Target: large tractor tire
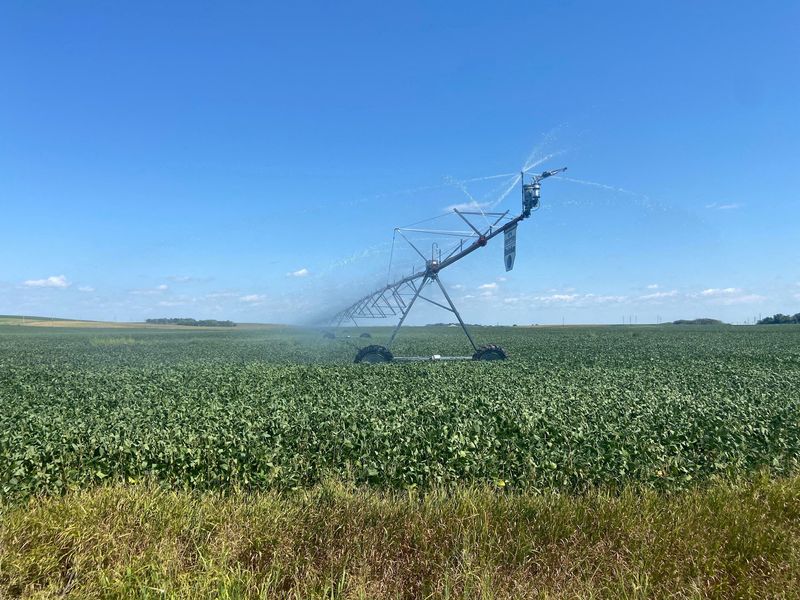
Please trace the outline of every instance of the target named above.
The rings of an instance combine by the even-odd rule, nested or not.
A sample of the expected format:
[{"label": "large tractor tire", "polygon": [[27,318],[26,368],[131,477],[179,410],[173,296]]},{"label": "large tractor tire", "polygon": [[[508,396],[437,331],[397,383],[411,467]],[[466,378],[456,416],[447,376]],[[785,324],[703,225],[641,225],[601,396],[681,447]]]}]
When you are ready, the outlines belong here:
[{"label": "large tractor tire", "polygon": [[473,356],[473,360],[491,361],[494,360],[506,360],[507,355],[503,348],[495,344],[489,344],[479,347]]},{"label": "large tractor tire", "polygon": [[370,333],[366,332],[362,332],[359,337],[362,338],[370,338],[372,337]]},{"label": "large tractor tire", "polygon": [[385,363],[392,362],[394,357],[390,350],[380,345],[370,345],[359,350],[355,358],[354,363]]}]

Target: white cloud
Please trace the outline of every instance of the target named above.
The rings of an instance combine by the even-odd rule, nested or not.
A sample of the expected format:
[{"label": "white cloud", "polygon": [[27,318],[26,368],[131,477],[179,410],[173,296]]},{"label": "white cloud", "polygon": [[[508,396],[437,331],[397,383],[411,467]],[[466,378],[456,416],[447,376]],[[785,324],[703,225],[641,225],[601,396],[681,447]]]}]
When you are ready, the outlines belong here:
[{"label": "white cloud", "polygon": [[[592,293],[584,294],[576,292],[571,293],[561,290],[556,293],[543,294],[539,295],[523,293],[514,295],[506,295],[487,290],[482,292],[480,296],[493,300],[506,306],[512,307],[531,305],[550,306],[567,305],[571,307],[584,307],[596,305],[620,304],[631,302],[631,298],[625,295],[603,294],[596,294]],[[463,299],[475,297],[467,295]]]},{"label": "white cloud", "polygon": [[240,294],[233,292],[213,292],[208,294],[204,297],[211,299],[224,298],[231,298],[236,297]]},{"label": "white cloud", "polygon": [[579,298],[580,294],[552,294],[547,296],[535,296],[534,299],[535,300],[549,304],[554,303],[572,303]]},{"label": "white cloud", "polygon": [[289,277],[297,277],[299,278],[308,276],[310,273],[308,269],[306,268],[301,268],[299,270],[287,273],[288,278]]},{"label": "white cloud", "polygon": [[455,285],[449,286],[454,290],[460,290],[464,289],[464,285],[460,284],[453,284]]},{"label": "white cloud", "polygon": [[62,288],[66,288],[71,285],[63,274],[56,276],[51,276],[44,279],[32,280],[27,280],[22,284],[27,287],[43,287]]},{"label": "white cloud", "polygon": [[654,290],[659,288],[659,284],[655,283],[654,283],[646,286],[647,289]]},{"label": "white cloud", "polygon": [[81,292],[87,293],[94,292],[96,288],[89,286],[81,286],[77,289]]},{"label": "white cloud", "polygon": [[479,286],[478,289],[485,290],[492,290],[497,289],[498,285],[494,282],[490,282],[492,283],[486,283]]},{"label": "white cloud", "polygon": [[255,294],[245,295],[240,297],[240,301],[251,304],[256,303],[260,303],[265,299],[265,295]]},{"label": "white cloud", "polygon": [[522,303],[534,304],[555,305],[585,306],[603,304],[617,304],[629,302],[630,298],[624,295],[604,295],[591,293],[585,294],[577,293],[566,293],[560,292],[544,295],[532,295],[524,294],[502,298],[502,302],[507,305],[518,305]]},{"label": "white cloud", "polygon": [[160,306],[167,307],[180,306],[185,304],[185,302],[179,301],[169,301],[163,300],[165,301],[159,301],[158,304]]},{"label": "white cloud", "polygon": [[763,295],[751,293],[744,293],[742,289],[733,287],[725,288],[710,288],[703,290],[694,296],[707,299],[713,303],[722,305],[753,304],[765,301],[767,298]]},{"label": "white cloud", "polygon": [[667,298],[677,297],[678,295],[677,290],[673,290],[669,291],[661,291],[643,295],[638,298],[641,300],[655,300]]},{"label": "white cloud", "polygon": [[739,203],[731,203],[723,204],[714,202],[714,203],[706,205],[705,208],[709,209],[720,210],[730,210],[739,208],[743,205]]},{"label": "white cloud", "polygon": [[164,291],[168,289],[168,286],[165,284],[161,284],[157,286],[156,285],[156,290],[160,291]]},{"label": "white cloud", "polygon": [[729,287],[727,288],[709,288],[704,290],[700,292],[700,295],[706,297],[712,297],[727,296],[739,293],[742,291],[737,288]]},{"label": "white cloud", "polygon": [[507,280],[508,279],[504,276],[501,276],[497,278],[498,283],[499,282],[506,282]]},{"label": "white cloud", "polygon": [[608,303],[620,303],[625,302],[629,299],[625,296],[621,295],[602,295],[586,294],[585,299],[595,303],[599,303],[603,304]]}]

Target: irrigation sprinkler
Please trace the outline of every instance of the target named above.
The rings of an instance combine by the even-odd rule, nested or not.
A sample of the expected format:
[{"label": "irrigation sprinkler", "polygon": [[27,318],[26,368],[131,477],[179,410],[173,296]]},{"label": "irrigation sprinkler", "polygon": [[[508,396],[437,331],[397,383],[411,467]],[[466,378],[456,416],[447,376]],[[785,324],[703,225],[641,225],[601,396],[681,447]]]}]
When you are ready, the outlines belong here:
[{"label": "irrigation sprinkler", "polygon": [[[395,236],[399,235],[424,261],[425,266],[362,297],[332,317],[329,324],[338,327],[351,322],[358,327],[361,320],[399,318],[385,346],[371,344],[360,349],[355,358],[356,363],[406,362],[428,360],[504,360],[507,356],[503,348],[495,344],[477,345],[440,278],[441,271],[488,244],[490,240],[502,234],[505,238],[504,255],[505,270],[509,271],[513,268],[516,252],[516,232],[518,224],[528,218],[540,205],[541,181],[566,170],[566,167],[531,176],[521,173],[522,210],[519,215],[511,217],[508,212],[495,212],[452,210],[470,229],[464,231],[406,228],[395,228]],[[418,300],[423,300],[453,314],[473,349],[473,355],[457,356],[394,356],[391,351],[394,341],[412,308]],[[425,253],[408,238],[407,233],[421,233],[455,237],[457,241],[452,250],[443,254],[437,243],[432,245],[430,254]],[[446,303],[434,300],[423,294],[427,286],[439,288]],[[478,216],[487,220],[488,227],[479,227],[475,222]]]}]

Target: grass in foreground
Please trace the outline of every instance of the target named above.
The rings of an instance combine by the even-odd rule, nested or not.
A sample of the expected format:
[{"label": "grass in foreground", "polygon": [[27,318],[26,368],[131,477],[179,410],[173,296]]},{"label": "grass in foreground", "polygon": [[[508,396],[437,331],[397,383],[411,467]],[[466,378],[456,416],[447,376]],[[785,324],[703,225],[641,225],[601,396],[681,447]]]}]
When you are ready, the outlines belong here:
[{"label": "grass in foreground", "polygon": [[72,597],[377,598],[588,598],[800,597],[800,476],[777,480],[764,477],[748,482],[721,482],[670,495],[631,488],[619,495],[596,491],[576,496],[551,493],[540,495],[506,494],[489,489],[463,488],[458,492],[387,493],[326,483],[305,491],[283,495],[273,492],[223,495],[176,492],[143,485],[104,487],[2,507],[0,526],[0,596]]}]

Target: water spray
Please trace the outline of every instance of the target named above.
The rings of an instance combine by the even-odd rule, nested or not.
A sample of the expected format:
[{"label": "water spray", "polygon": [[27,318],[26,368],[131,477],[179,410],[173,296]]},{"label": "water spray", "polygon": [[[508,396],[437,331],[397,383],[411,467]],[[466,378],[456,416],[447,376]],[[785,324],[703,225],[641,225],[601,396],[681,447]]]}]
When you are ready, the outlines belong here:
[{"label": "water spray", "polygon": [[544,179],[565,171],[566,167],[558,169],[544,172],[539,175],[534,176],[532,183],[524,184],[524,171],[520,173],[520,177],[523,181],[522,192],[523,190],[523,214],[525,218],[529,217],[532,211],[538,209],[540,204],[541,182]]}]

